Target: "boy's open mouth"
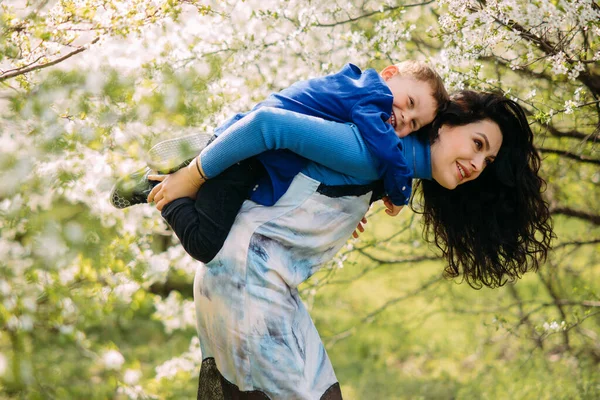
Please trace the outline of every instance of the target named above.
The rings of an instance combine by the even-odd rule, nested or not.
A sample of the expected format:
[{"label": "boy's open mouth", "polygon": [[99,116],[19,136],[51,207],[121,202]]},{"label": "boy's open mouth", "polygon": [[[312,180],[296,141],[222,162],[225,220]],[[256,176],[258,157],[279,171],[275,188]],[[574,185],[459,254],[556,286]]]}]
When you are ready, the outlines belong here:
[{"label": "boy's open mouth", "polygon": [[393,110],[392,111],[391,115],[388,121],[388,123],[390,123],[395,129],[397,126],[397,121],[396,116]]}]

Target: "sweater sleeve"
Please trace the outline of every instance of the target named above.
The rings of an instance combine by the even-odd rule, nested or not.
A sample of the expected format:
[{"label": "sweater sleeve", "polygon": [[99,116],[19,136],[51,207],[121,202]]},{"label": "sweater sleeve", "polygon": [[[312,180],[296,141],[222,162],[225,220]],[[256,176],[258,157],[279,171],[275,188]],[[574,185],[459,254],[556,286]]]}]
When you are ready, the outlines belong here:
[{"label": "sweater sleeve", "polygon": [[216,140],[202,151],[200,156],[203,169],[208,178],[216,176],[228,167],[240,161],[269,150],[286,149],[343,174],[366,180],[376,180],[380,177],[377,171],[377,162],[365,144],[359,132],[350,124],[343,124],[280,109],[264,107],[250,113],[221,133]]},{"label": "sweater sleeve", "polygon": [[390,116],[382,110],[389,108],[389,100],[377,95],[366,97],[355,105],[352,110],[351,117],[361,133],[366,146],[379,162],[378,172],[383,178],[385,189],[392,202],[396,205],[406,205],[411,193],[412,172],[408,166],[402,150],[402,143],[396,135],[392,126],[386,122]]}]

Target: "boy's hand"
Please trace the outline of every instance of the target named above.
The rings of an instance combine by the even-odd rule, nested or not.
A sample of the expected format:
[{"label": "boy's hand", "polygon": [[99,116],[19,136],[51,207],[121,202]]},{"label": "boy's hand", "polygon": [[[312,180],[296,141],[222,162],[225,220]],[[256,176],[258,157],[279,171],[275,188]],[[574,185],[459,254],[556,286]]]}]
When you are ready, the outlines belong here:
[{"label": "boy's hand", "polygon": [[359,234],[360,231],[360,233],[364,232],[364,227],[363,225],[367,223],[367,220],[364,216],[358,224],[356,229],[353,233],[352,235],[354,238],[358,238]]},{"label": "boy's hand", "polygon": [[147,179],[162,182],[154,187],[147,198],[148,203],[155,202],[156,207],[160,212],[165,205],[178,198],[187,197],[194,199],[200,186],[204,183],[204,179],[200,178],[194,170],[190,169],[188,164],[188,167],[183,168],[174,173],[167,175],[149,175]]},{"label": "boy's hand", "polygon": [[397,216],[403,208],[405,206],[397,206],[392,203],[388,196],[384,196],[382,199],[386,208],[385,212],[390,216]]}]

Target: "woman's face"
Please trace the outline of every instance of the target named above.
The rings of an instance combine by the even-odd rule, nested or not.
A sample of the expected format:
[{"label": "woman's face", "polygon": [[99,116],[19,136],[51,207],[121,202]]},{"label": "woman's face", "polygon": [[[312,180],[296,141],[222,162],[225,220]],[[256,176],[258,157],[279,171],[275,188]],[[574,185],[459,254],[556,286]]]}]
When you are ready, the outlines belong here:
[{"label": "woman's face", "polygon": [[439,129],[439,138],[431,145],[432,176],[440,185],[448,189],[454,189],[459,185],[477,178],[488,164],[492,163],[499,152],[502,142],[502,134],[500,128],[495,122],[486,119],[481,121],[455,127],[444,125]]}]

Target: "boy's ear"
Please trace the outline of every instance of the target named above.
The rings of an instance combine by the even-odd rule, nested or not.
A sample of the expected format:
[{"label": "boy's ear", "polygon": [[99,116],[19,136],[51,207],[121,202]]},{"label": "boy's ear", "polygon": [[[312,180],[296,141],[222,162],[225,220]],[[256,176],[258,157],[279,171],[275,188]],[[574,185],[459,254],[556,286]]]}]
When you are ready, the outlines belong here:
[{"label": "boy's ear", "polygon": [[380,74],[382,78],[386,81],[393,77],[394,76],[399,73],[398,67],[395,65],[390,65],[383,69]]}]

